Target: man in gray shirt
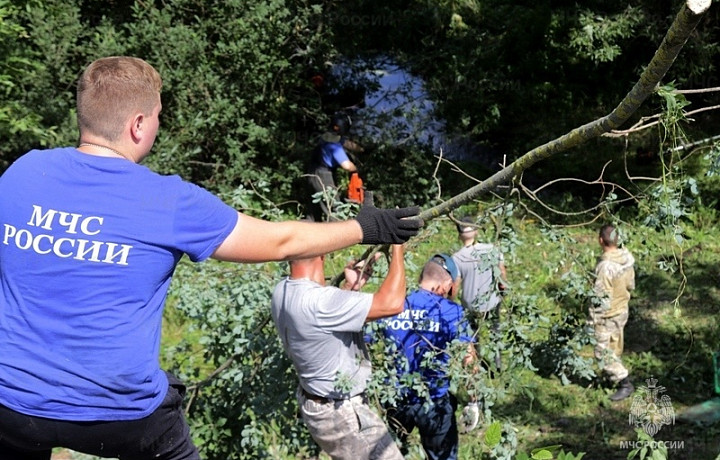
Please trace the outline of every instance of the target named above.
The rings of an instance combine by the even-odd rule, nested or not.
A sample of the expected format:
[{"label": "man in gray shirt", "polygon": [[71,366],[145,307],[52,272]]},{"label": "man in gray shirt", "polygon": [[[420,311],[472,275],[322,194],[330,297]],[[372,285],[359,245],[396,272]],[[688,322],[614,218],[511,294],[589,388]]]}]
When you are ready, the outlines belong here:
[{"label": "man in gray shirt", "polygon": [[383,420],[369,406],[365,393],[366,385],[371,373],[371,362],[364,343],[362,330],[366,322],[395,315],[403,311],[406,285],[402,245],[393,245],[388,275],[374,294],[357,292],[367,278],[360,274],[358,282],[345,283],[347,290],[325,285],[323,256],[290,261],[290,276],[276,285],[272,299],[272,316],[286,352],[292,360],[299,378],[298,397],[301,415],[313,438],[324,451],[334,459],[403,459]]},{"label": "man in gray shirt", "polygon": [[462,290],[461,295],[461,303],[468,310],[485,314],[496,307],[501,300],[500,292],[504,287],[504,281],[506,277],[506,272],[503,255],[498,248],[491,244],[475,242],[478,232],[476,227],[469,218],[465,218],[457,226],[458,236],[464,246],[452,255],[460,273]]},{"label": "man in gray shirt", "polygon": [[[502,252],[492,244],[476,242],[478,231],[472,218],[466,217],[457,225],[458,237],[464,246],[451,256],[460,273],[461,293],[460,297],[461,303],[468,313],[472,326],[477,329],[480,320],[492,320],[491,329],[495,335],[499,336],[500,326],[500,314],[498,306],[502,299],[501,294],[505,288],[506,270]],[[495,362],[497,370],[501,370],[501,363],[500,350],[496,351]]]}]

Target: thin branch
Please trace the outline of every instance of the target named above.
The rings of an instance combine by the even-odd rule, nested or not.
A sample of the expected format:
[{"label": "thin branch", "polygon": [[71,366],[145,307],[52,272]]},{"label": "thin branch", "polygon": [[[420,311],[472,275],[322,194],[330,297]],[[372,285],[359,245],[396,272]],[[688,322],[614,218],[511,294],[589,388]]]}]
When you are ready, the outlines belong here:
[{"label": "thin branch", "polygon": [[720,135],[716,135],[711,137],[698,140],[691,143],[681,145],[668,150],[667,152],[673,152],[691,149],[697,146],[720,140]]},{"label": "thin branch", "polygon": [[706,111],[718,109],[720,108],[720,105],[715,105],[713,106],[703,107],[686,113],[684,114],[687,118],[688,117],[697,113],[700,113]]},{"label": "thin branch", "polygon": [[652,182],[657,182],[662,179],[659,177],[635,176],[631,176],[628,168],[627,159],[627,137],[626,142],[624,158],[624,168],[625,176],[632,182],[638,181],[640,180],[644,180]]},{"label": "thin branch", "polygon": [[694,89],[682,90],[675,90],[676,93],[683,94],[691,94],[706,93],[711,92],[720,91],[720,87],[713,87],[711,88]]},{"label": "thin branch", "polygon": [[442,188],[441,183],[437,176],[438,171],[439,167],[443,160],[443,152],[441,147],[438,159],[436,163],[435,168],[433,172],[432,177],[437,185],[438,191],[437,196],[439,200],[441,197],[441,192]]},{"label": "thin branch", "polygon": [[570,181],[580,182],[589,185],[596,185],[606,186],[610,186],[610,191],[620,190],[626,193],[628,197],[613,201],[616,203],[623,203],[629,201],[637,201],[637,198],[629,191],[617,184],[604,181],[602,178],[605,169],[610,162],[607,162],[604,166],[599,178],[593,181],[589,181],[576,178],[564,178],[553,180],[534,190],[531,190],[520,183],[521,189],[525,192],[527,196],[538,203],[547,210],[556,214],[567,216],[576,216],[590,213],[604,206],[603,201],[594,206],[581,211],[571,212],[566,212],[560,211],[546,204],[537,197],[537,193],[546,187],[550,186],[557,182]]},{"label": "thin branch", "polygon": [[[227,369],[238,359],[247,356],[247,352],[243,351],[232,355],[212,372],[208,377],[194,384],[187,387],[187,392],[191,394],[190,398],[185,406],[184,412],[188,415],[195,400],[199,395],[202,388],[210,383]],[[254,333],[259,334],[262,330],[271,320],[271,316],[268,314],[260,323],[258,327],[255,328]]]},{"label": "thin branch", "polygon": [[630,134],[635,133],[659,124],[661,120],[655,120],[653,122],[630,128],[626,130],[612,130],[608,133],[601,134],[604,137],[624,137]]},{"label": "thin branch", "polygon": [[[650,123],[641,125],[637,124],[630,128],[626,130],[612,130],[608,133],[604,133],[603,136],[608,137],[622,137],[648,128],[659,124],[662,120],[658,119]],[[720,109],[720,105],[715,105],[713,106],[703,107],[684,113],[683,116],[687,118],[695,114],[707,111],[713,110]],[[652,117],[660,117],[660,115],[656,115]]]}]

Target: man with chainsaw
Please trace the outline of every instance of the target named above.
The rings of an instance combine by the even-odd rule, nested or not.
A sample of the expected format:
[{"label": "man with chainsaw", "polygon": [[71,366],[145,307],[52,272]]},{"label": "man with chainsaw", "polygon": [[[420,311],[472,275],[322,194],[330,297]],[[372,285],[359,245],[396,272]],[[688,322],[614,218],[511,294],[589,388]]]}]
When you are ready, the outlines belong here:
[{"label": "man with chainsaw", "polygon": [[337,220],[332,217],[332,205],[335,200],[337,187],[334,176],[336,170],[340,168],[351,174],[350,194],[348,198],[354,201],[363,202],[362,183],[358,173],[358,168],[350,158],[349,153],[360,153],[365,150],[356,143],[346,137],[351,125],[351,118],[346,114],[338,113],[333,116],[328,130],[321,135],[319,145],[315,150],[308,171],[308,178],[313,196],[319,192],[323,194],[318,204],[313,202],[309,205],[312,211],[311,216],[314,220]]}]

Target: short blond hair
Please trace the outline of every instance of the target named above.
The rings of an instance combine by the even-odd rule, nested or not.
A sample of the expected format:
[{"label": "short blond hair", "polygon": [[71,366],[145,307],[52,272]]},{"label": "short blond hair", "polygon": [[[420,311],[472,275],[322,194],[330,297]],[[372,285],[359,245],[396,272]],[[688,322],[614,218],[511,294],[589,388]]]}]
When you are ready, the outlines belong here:
[{"label": "short blond hair", "polygon": [[93,62],[87,67],[78,81],[77,90],[77,117],[80,133],[88,132],[111,141],[117,140],[129,117],[138,112],[149,115],[160,102],[160,91],[163,83],[160,75],[150,64],[139,58],[124,56],[113,56],[99,59]]}]

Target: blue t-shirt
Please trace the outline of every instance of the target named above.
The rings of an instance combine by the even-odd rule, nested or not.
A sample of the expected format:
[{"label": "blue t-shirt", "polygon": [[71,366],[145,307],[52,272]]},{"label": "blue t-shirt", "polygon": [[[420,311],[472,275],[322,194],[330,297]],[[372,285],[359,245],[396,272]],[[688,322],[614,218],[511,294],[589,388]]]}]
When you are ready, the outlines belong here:
[{"label": "blue t-shirt", "polygon": [[91,156],[69,147],[42,151],[31,151],[19,159],[0,177],[0,224],[3,234],[0,246],[0,403],[18,412],[47,418],[80,421],[105,420],[133,420],[147,416],[159,406],[167,392],[167,378],[158,365],[162,312],[173,270],[183,254],[198,262],[210,256],[237,224],[237,212],[210,193],[175,176],[163,176],[125,159]]},{"label": "blue t-shirt", "polygon": [[348,156],[342,145],[343,140],[342,139],[338,142],[329,142],[323,141],[320,146],[321,160],[324,165],[331,169],[337,169],[340,165],[342,163],[349,160]]},{"label": "blue t-shirt", "polygon": [[[474,342],[471,331],[464,315],[464,310],[460,305],[430,291],[419,289],[407,296],[403,313],[384,319],[384,335],[396,344],[400,358],[396,360],[398,375],[418,372],[428,386],[432,400],[442,397],[448,392],[449,382],[446,370],[450,357],[445,351],[450,343],[456,339],[463,342]],[[410,390],[406,397],[411,401],[416,400],[416,395]],[[423,365],[423,359],[433,362],[429,365]]]}]

